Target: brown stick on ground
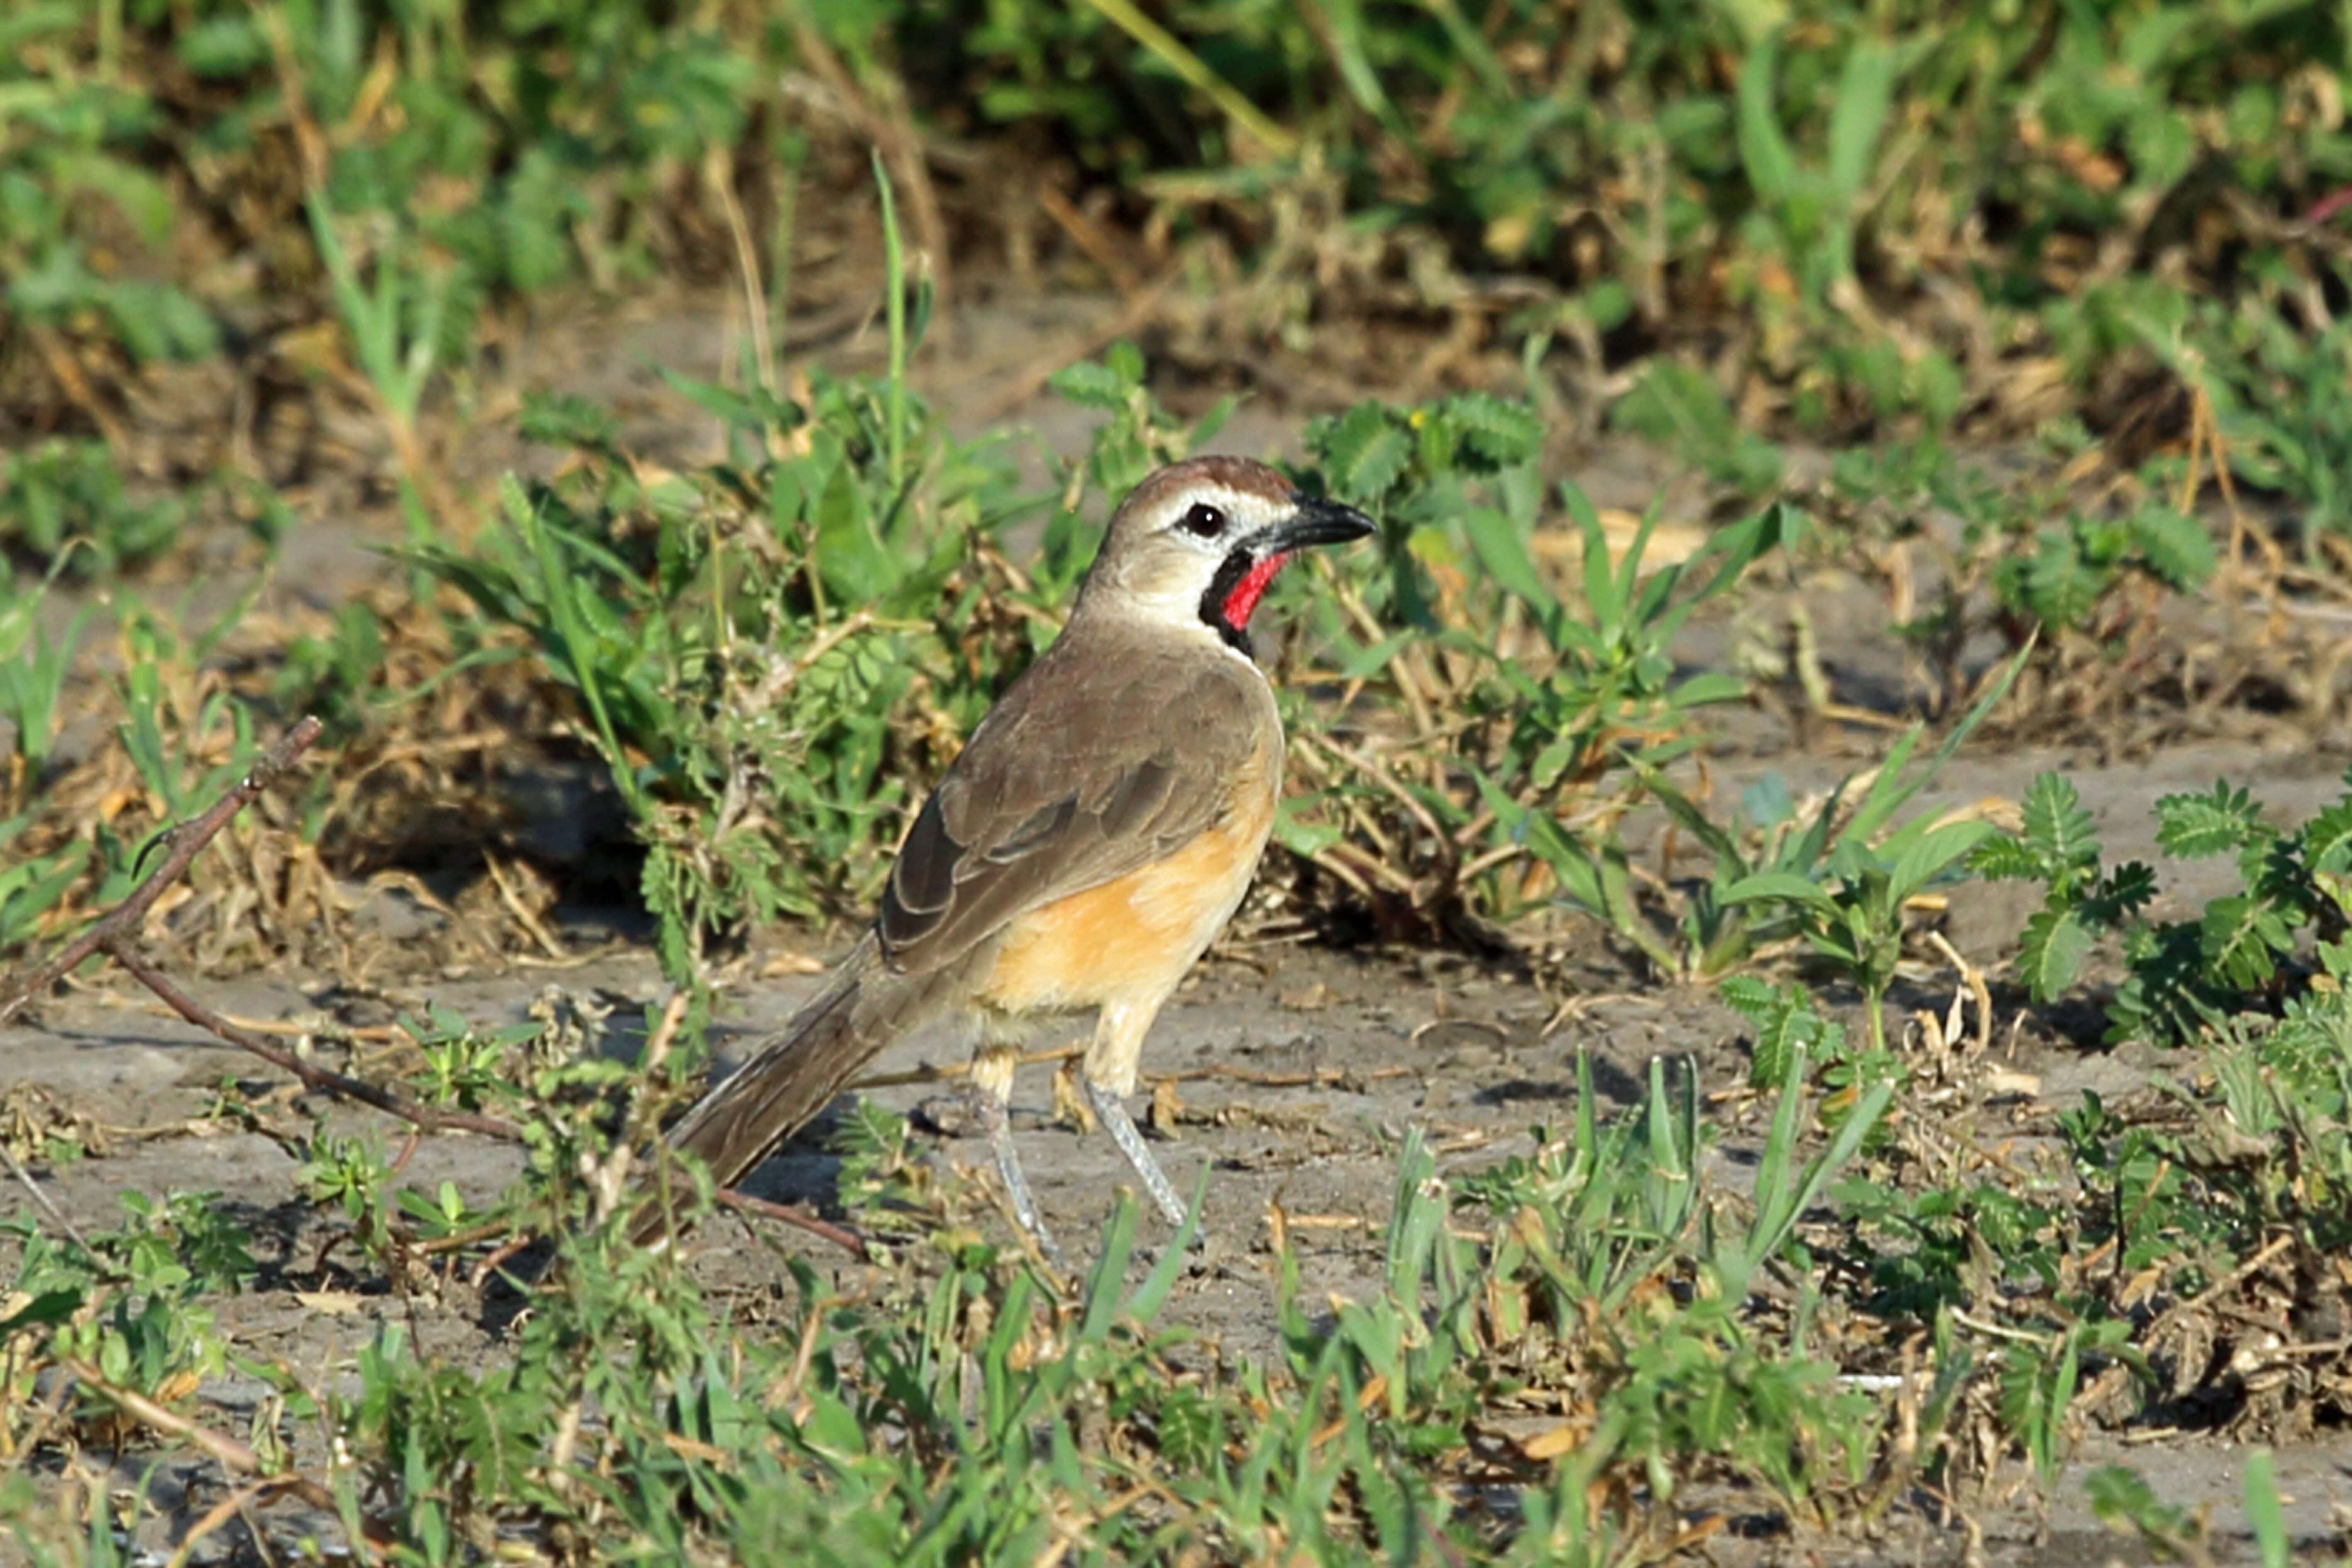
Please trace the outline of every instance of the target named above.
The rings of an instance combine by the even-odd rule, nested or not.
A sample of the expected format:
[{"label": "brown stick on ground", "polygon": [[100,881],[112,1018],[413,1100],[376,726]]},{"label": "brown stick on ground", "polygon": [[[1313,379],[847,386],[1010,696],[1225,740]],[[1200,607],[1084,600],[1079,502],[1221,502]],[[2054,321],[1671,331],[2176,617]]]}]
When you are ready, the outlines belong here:
[{"label": "brown stick on ground", "polygon": [[195,858],[239,810],[264,793],[315,740],[321,727],[316,716],[305,716],[272,746],[238,784],[200,817],[168,829],[163,840],[172,847],[163,862],[129,897],[71,942],[48,962],[0,994],[0,1026],[8,1024],[36,996],[44,994],[92,953],[107,947],[126,931],[134,931],[157,899],[183,875]]},{"label": "brown stick on ground", "polygon": [[378,1086],[316,1066],[275,1047],[197,1003],[134,950],[124,935],[119,933],[105,943],[103,949],[137,980],[189,1022],[297,1077],[309,1088],[357,1101],[386,1112],[423,1131],[467,1131],[519,1142],[521,1131],[512,1122],[495,1117],[433,1110]]},{"label": "brown stick on ground", "polygon": [[[291,1470],[272,1474],[248,1446],[173,1412],[133,1390],[110,1383],[94,1364],[70,1357],[60,1363],[79,1384],[152,1431],[186,1442],[233,1473],[265,1479],[320,1511],[341,1519],[340,1504],[331,1489],[314,1479]],[[363,1539],[353,1543],[371,1561],[378,1560],[381,1551],[393,1542],[392,1533],[376,1521],[362,1516]]]},{"label": "brown stick on ground", "polygon": [[270,787],[317,738],[321,727],[319,719],[305,715],[275,743],[236,786],[199,817],[169,829],[163,839],[171,848],[163,862],[120,904],[99,919],[52,958],[0,995],[0,1026],[9,1022],[35,997],[44,993],[94,952],[105,952],[187,1021],[291,1074],[310,1088],[367,1104],[425,1130],[467,1130],[511,1140],[520,1135],[511,1123],[494,1118],[434,1110],[389,1091],[304,1061],[201,1005],[137,952],[134,942],[143,915],[238,812]]}]

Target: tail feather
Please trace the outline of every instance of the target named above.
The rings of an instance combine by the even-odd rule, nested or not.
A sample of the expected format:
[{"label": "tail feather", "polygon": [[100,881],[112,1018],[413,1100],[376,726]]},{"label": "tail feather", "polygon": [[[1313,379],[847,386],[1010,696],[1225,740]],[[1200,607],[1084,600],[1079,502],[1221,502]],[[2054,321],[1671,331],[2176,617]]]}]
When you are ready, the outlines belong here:
[{"label": "tail feather", "polygon": [[[824,985],[779,1032],[764,1040],[739,1069],[705,1095],[667,1134],[671,1146],[701,1158],[720,1187],[733,1185],[827,1105],[848,1079],[884,1047],[921,1021],[946,990],[938,975],[913,977],[891,973],[882,959],[877,939],[869,933],[836,968]],[[649,1206],[633,1228],[639,1241],[650,1241],[667,1229],[667,1217]]]}]

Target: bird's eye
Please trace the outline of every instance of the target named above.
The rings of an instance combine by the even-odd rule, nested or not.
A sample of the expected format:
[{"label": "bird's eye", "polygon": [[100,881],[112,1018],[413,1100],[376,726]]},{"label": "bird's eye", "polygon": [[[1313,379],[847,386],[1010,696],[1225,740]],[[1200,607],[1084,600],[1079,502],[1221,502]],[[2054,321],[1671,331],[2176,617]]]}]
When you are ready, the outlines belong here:
[{"label": "bird's eye", "polygon": [[1201,538],[1213,538],[1224,531],[1227,521],[1225,513],[1219,508],[1203,502],[1192,504],[1181,520],[1179,526],[1189,533]]}]

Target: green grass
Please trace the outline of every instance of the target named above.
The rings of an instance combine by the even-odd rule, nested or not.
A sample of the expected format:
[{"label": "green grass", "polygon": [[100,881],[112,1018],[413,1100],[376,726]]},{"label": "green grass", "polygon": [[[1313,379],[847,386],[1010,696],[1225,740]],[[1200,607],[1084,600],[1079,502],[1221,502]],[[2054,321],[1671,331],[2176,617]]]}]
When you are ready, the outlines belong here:
[{"label": "green grass", "polygon": [[[1297,342],[1311,332],[1314,290],[1276,284],[1365,282],[1414,253],[1419,306],[1444,312],[1449,282],[1507,272],[1539,284],[1507,331],[1556,333],[1592,372],[1697,345],[1731,320],[1748,329],[1713,380],[1662,363],[1617,408],[1624,428],[1683,434],[1696,457],[1744,483],[1770,483],[1771,458],[1711,405],[1727,386],[1785,426],[1841,437],[1883,425],[2030,430],[2044,415],[2014,393],[2019,366],[2050,366],[2082,406],[2141,376],[2168,376],[2209,402],[2242,476],[2306,502],[2317,529],[2337,526],[2343,333],[2324,329],[2344,284],[2331,249],[2290,225],[2352,178],[2352,138],[2326,106],[2341,94],[2342,21],[2318,6],[2112,6],[1738,5],[1661,15],[1517,1],[1486,10],[1339,5],[1307,16],[1257,0],[1181,0],[1150,18],[1130,6],[904,3],[854,9],[711,5],[684,22],[632,0],[554,12],[203,5],[34,5],[10,23],[0,255],[10,314],[53,342],[110,342],[130,362],[215,352],[226,283],[171,260],[173,237],[200,224],[258,264],[247,287],[331,307],[408,467],[418,397],[436,371],[468,365],[482,310],[561,287],[619,288],[665,271],[738,283],[770,312],[787,306],[803,180],[843,181],[875,139],[906,197],[910,239],[945,276],[999,239],[1008,209],[987,184],[958,189],[906,151],[942,136],[1014,146],[1106,206],[1117,232],[1157,219],[1181,253],[1213,244],[1263,272],[1255,331]],[[1297,211],[1334,220],[1326,236],[1297,232]],[[48,396],[93,407],[90,391],[58,384]]]},{"label": "green grass", "polygon": [[[122,1229],[68,1241],[18,1224],[27,1305],[0,1326],[36,1336],[8,1373],[19,1391],[47,1364],[84,1367],[83,1405],[102,1410],[112,1388],[172,1405],[227,1353],[278,1389],[280,1428],[253,1435],[261,1451],[291,1456],[313,1434],[331,1434],[351,1460],[328,1479],[350,1531],[365,1517],[399,1562],[467,1561],[497,1532],[565,1542],[604,1562],[726,1552],[738,1561],[1031,1562],[1059,1540],[1078,1562],[1216,1561],[1438,1562],[1461,1550],[1527,1561],[1614,1562],[1674,1531],[1706,1486],[1754,1484],[1801,1518],[1834,1520],[1889,1474],[1887,1413],[1838,1384],[1802,1326],[1747,1295],[1754,1271],[1790,1258],[1790,1227],[1884,1107],[1883,1090],[1820,1156],[1798,1155],[1799,1091],[1787,1091],[1753,1207],[1714,1195],[1696,1175],[1708,1133],[1690,1086],[1654,1073],[1650,1104],[1613,1126],[1598,1121],[1588,1073],[1575,1121],[1532,1160],[1442,1183],[1417,1133],[1402,1149],[1381,1288],[1363,1301],[1307,1303],[1289,1252],[1275,1258],[1282,1353],[1260,1365],[1154,1322],[1189,1263],[1180,1237],[1148,1270],[1135,1261],[1136,1207],[1123,1197],[1106,1224],[1086,1277],[1066,1287],[955,1226],[909,1242],[863,1300],[837,1298],[814,1267],[782,1258],[793,1289],[780,1321],[731,1324],[668,1258],[629,1246],[593,1174],[618,1152],[572,1091],[612,1077],[552,1068],[501,1103],[531,1118],[532,1169],[491,1215],[565,1224],[511,1343],[477,1369],[447,1365],[388,1324],[358,1354],[356,1378],[331,1385],[226,1344],[206,1305],[251,1280],[249,1243],[199,1195],[127,1204]],[[416,1194],[391,1201],[381,1159],[358,1186],[312,1187],[379,1240],[483,1219]],[[1540,1407],[1549,1396],[1584,1436],[1566,1463],[1511,1459],[1480,1434],[1498,1399]],[[5,1504],[21,1539],[73,1561],[107,1561],[80,1523],[60,1524],[19,1490]],[[43,1441],[58,1430],[28,1402],[11,1418],[11,1441]],[[369,1246],[359,1267],[385,1268],[394,1255]],[[1633,1517],[1604,1503],[1648,1491]]]}]

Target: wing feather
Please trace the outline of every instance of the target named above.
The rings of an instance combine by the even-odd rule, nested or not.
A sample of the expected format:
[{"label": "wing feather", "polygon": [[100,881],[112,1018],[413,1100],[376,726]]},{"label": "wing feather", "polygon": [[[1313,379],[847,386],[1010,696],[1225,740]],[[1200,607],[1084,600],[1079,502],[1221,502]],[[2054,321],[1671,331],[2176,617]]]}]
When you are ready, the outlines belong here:
[{"label": "wing feather", "polygon": [[[1271,697],[1254,670],[1228,659],[1122,658],[1092,659],[1090,668],[1074,668],[1085,651],[1057,644],[997,705],[919,814],[887,888],[877,925],[887,961],[900,973],[924,973],[954,962],[1020,914],[1115,879],[1173,852],[1215,823],[1232,777],[1253,760],[1272,711]],[[1105,682],[1102,670],[1124,666],[1132,672],[1123,681]]]}]

